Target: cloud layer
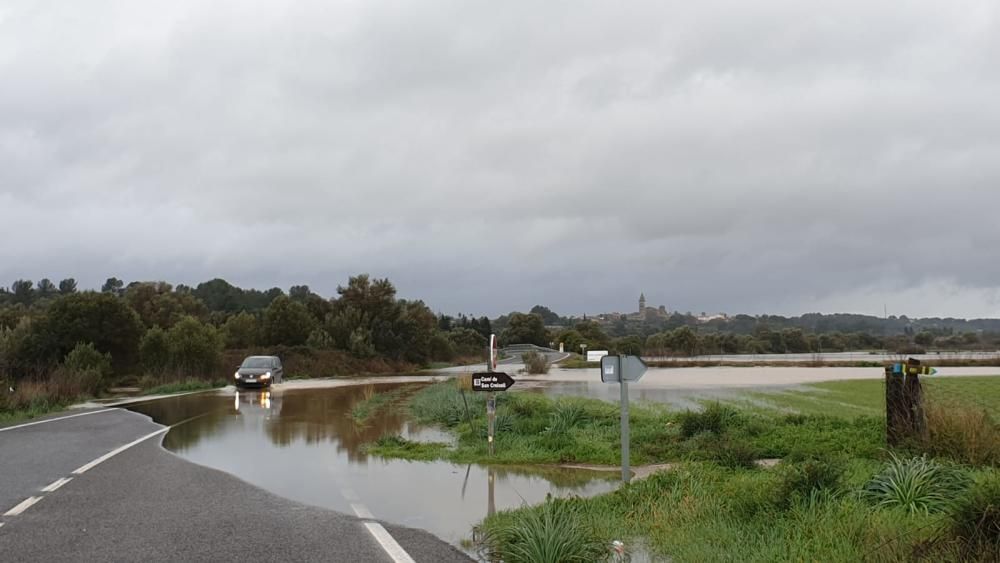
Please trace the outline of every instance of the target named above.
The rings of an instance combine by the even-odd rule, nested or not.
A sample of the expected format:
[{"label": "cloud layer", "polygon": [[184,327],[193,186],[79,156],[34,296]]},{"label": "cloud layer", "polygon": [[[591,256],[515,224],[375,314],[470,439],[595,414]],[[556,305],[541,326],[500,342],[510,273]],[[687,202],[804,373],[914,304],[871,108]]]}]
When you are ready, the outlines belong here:
[{"label": "cloud layer", "polygon": [[493,314],[543,303],[563,313],[632,310],[638,291],[674,310],[742,312],[850,311],[917,315],[1000,316],[1000,184],[1000,26],[994,2],[812,3],[774,0],[735,6],[728,2],[631,2],[626,6],[594,2],[170,2],[14,2],[0,4],[0,279],[74,276],[91,287],[111,276],[192,283],[217,276],[257,288],[305,282],[326,295],[358,271],[392,278],[404,296],[425,298],[436,310]]}]

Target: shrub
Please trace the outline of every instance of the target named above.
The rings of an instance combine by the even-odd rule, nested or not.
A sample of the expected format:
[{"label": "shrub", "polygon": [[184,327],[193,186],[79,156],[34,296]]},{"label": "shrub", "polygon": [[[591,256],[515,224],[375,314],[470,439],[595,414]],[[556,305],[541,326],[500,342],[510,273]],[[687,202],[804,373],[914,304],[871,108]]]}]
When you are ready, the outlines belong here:
[{"label": "shrub", "polygon": [[112,359],[109,353],[100,353],[92,343],[78,343],[66,357],[63,363],[64,367],[71,372],[79,372],[93,370],[103,377],[109,376],[112,372]]},{"label": "shrub", "polygon": [[809,497],[815,491],[838,491],[845,471],[842,461],[829,458],[812,457],[797,461],[793,458],[785,460],[778,469],[778,482],[775,492],[775,500],[777,505],[787,507],[796,499]]},{"label": "shrub", "polygon": [[720,465],[734,469],[751,469],[756,468],[757,452],[753,447],[744,442],[736,441],[726,438],[721,438],[712,453],[714,460]]},{"label": "shrub", "polygon": [[702,411],[696,412],[688,410],[680,415],[680,433],[683,438],[690,438],[703,432],[710,432],[716,434],[722,434],[736,415],[736,411],[717,402],[709,405]]},{"label": "shrub", "polygon": [[957,501],[952,511],[952,524],[950,532],[954,539],[957,540],[963,552],[963,559],[972,560],[992,560],[988,558],[1000,558],[1000,473],[993,472],[976,484],[962,497]]},{"label": "shrub", "polygon": [[956,498],[967,486],[968,478],[959,470],[951,466],[944,465],[925,456],[908,458],[902,458],[890,453],[891,459],[882,472],[874,477],[865,487],[864,494],[879,506],[888,507],[900,507],[912,513],[922,512],[926,513],[943,511],[949,508]]},{"label": "shrub", "polygon": [[920,445],[921,449],[931,455],[945,457],[964,463],[975,465],[1000,465],[1000,428],[984,410],[965,407],[944,405],[932,402],[926,407],[928,433],[926,438]]},{"label": "shrub", "polygon": [[549,363],[545,355],[534,351],[530,351],[522,354],[522,360],[525,365],[526,373],[533,374],[544,374],[548,373]]},{"label": "shrub", "polygon": [[548,499],[542,506],[513,514],[486,530],[483,540],[484,559],[509,563],[592,562],[605,558],[607,554],[603,543],[587,531],[581,523],[579,511],[570,500]]}]

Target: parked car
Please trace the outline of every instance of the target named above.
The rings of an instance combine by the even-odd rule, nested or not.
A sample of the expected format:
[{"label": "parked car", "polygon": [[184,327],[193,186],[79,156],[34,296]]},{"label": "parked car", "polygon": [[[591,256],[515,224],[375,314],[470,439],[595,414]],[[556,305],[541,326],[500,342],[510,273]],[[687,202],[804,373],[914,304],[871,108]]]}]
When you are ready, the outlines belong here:
[{"label": "parked car", "polygon": [[253,385],[258,386],[269,386],[274,383],[283,383],[283,368],[280,359],[276,356],[250,356],[245,359],[235,373],[235,383],[237,387]]}]

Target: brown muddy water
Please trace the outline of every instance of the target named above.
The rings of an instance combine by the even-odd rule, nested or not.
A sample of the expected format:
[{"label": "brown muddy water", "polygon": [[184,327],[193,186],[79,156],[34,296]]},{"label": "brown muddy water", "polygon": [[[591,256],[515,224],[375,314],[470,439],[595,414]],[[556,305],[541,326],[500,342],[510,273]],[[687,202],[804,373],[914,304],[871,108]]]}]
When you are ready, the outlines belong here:
[{"label": "brown muddy water", "polygon": [[162,425],[177,425],[166,434],[163,444],[169,450],[194,463],[222,470],[282,497],[351,514],[367,508],[378,520],[426,530],[459,547],[473,535],[473,526],[492,512],[543,502],[547,496],[590,496],[611,491],[618,487],[617,474],[582,470],[456,464],[448,462],[419,462],[385,459],[365,454],[362,446],[384,435],[401,435],[412,440],[447,442],[452,438],[440,431],[415,424],[393,407],[383,408],[362,425],[351,417],[352,408],[374,394],[397,390],[416,391],[426,384],[392,384],[289,390],[226,390],[188,395],[129,405],[128,409],[148,415]]}]

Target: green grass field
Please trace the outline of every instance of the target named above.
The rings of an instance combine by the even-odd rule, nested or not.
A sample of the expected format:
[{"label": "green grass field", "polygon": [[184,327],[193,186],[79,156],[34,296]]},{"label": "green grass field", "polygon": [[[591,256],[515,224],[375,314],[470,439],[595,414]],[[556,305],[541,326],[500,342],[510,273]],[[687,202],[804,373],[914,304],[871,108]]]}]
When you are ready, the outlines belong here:
[{"label": "green grass field", "polygon": [[[809,414],[849,417],[860,415],[884,416],[884,380],[851,380],[826,382],[804,386],[801,390],[773,392],[752,392],[747,395],[756,402],[768,404],[779,410]],[[1000,376],[971,376],[942,378],[926,377],[922,378],[927,399],[944,403],[984,409],[994,418],[1000,418]],[[744,404],[737,400],[733,404]]]}]

